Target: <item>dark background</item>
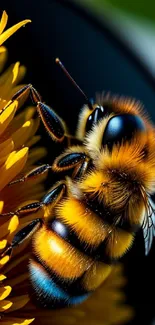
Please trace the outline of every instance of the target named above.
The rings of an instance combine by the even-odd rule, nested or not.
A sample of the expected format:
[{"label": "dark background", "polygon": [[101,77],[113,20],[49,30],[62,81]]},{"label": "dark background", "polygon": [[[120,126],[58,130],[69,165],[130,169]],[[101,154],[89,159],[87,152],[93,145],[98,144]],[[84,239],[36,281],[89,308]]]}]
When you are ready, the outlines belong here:
[{"label": "dark background", "polygon": [[[16,0],[12,1],[8,0],[1,0],[0,8],[5,9],[9,15],[9,26],[23,19],[29,18],[32,19],[32,24],[28,24],[25,28],[17,32],[6,44],[10,51],[10,63],[19,60],[28,67],[27,77],[25,81],[34,85],[41,94],[44,100],[56,110],[67,123],[74,134],[77,119],[80,108],[84,104],[84,100],[82,96],[66,77],[55,63],[55,57],[59,57],[84,91],[88,97],[94,97],[96,92],[104,90],[116,94],[121,94],[133,97],[142,101],[153,119],[155,120],[155,85],[154,81],[148,72],[134,55],[117,37],[112,29],[103,21],[101,24],[93,15],[74,5],[69,1],[59,1],[45,0],[41,2],[34,0]],[[154,295],[155,284],[154,277],[155,271],[154,260],[155,244],[153,247],[149,256],[144,258],[144,248],[141,233],[138,233],[133,247],[124,259],[126,274],[128,278],[128,285],[126,289],[128,303],[134,306],[136,312],[136,316],[132,324],[151,324],[155,312],[154,299],[151,295]],[[49,155],[53,156],[53,143],[48,144]]]}]

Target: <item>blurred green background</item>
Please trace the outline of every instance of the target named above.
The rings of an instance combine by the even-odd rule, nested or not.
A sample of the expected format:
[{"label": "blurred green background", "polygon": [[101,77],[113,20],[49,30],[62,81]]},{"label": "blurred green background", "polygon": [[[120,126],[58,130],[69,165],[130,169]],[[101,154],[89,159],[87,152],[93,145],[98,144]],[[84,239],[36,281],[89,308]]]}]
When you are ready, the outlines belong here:
[{"label": "blurred green background", "polygon": [[101,21],[104,20],[113,30],[132,51],[137,55],[139,60],[143,63],[155,79],[155,0],[149,0],[146,1],[142,0],[80,0],[81,5],[85,6],[89,10],[96,14],[96,15]]},{"label": "blurred green background", "polygon": [[143,1],[138,0],[134,1],[136,0],[83,0],[83,3],[87,3],[87,5],[90,5],[100,9],[103,6],[107,4],[108,5],[112,5],[114,9],[115,8],[123,10],[124,12],[136,15],[140,17],[146,18],[150,20],[154,23],[155,23],[155,4],[154,0],[146,0],[148,1],[141,0]]}]

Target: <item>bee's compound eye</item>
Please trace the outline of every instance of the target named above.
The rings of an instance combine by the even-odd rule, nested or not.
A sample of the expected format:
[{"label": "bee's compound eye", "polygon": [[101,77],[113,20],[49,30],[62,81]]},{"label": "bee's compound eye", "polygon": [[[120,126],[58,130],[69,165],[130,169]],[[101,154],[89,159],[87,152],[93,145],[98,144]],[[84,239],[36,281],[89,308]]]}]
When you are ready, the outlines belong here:
[{"label": "bee's compound eye", "polygon": [[107,115],[109,111],[108,107],[104,106],[105,107],[101,106],[97,106],[94,111],[90,114],[87,120],[86,127],[86,132],[89,132],[92,128],[93,125],[97,123]]},{"label": "bee's compound eye", "polygon": [[144,123],[140,117],[136,115],[128,114],[121,114],[123,115],[118,115],[111,117],[106,126],[105,129],[103,136],[102,145],[103,146],[107,145],[109,149],[111,149],[114,143],[121,143],[123,139],[125,141],[129,141],[133,138],[134,133],[139,131],[142,132],[146,130]]}]

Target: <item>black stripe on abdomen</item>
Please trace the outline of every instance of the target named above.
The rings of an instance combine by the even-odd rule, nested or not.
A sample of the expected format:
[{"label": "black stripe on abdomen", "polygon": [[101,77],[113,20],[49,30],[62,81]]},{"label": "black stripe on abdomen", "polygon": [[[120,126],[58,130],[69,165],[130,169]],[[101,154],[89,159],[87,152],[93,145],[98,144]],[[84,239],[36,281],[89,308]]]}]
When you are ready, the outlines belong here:
[{"label": "black stripe on abdomen", "polygon": [[47,227],[50,229],[63,239],[81,252],[87,255],[87,256],[94,257],[94,248],[83,241],[80,240],[78,236],[75,232],[69,225],[65,224],[62,220],[56,218],[54,219],[48,223]]},{"label": "black stripe on abdomen", "polygon": [[91,246],[83,241],[79,239],[78,235],[76,234],[74,230],[72,230],[70,226],[66,224],[61,220],[59,218],[59,220],[55,218],[48,223],[47,227],[57,234],[59,236],[62,238],[72,246],[78,250],[82,253],[90,257],[96,261],[107,263],[107,264],[116,263],[117,260],[110,258],[106,253],[106,239],[98,245],[98,247]]}]

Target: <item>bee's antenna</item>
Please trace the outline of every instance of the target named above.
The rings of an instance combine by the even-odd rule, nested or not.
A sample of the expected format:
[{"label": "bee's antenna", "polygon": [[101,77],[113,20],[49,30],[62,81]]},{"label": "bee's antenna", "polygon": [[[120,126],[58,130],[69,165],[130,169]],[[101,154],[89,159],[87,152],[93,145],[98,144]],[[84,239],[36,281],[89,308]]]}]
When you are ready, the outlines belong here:
[{"label": "bee's antenna", "polygon": [[90,110],[93,110],[93,107],[91,102],[82,90],[71,76],[62,63],[59,58],[56,58],[55,61],[61,68],[64,72],[65,74],[71,81],[74,85],[81,93],[84,97],[87,102],[88,106]]}]

